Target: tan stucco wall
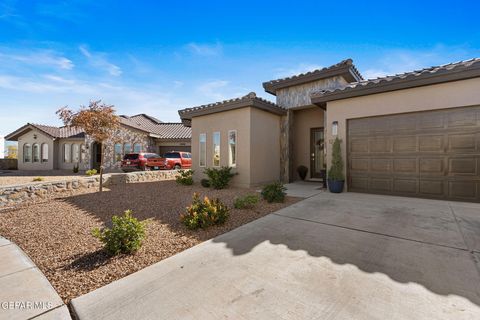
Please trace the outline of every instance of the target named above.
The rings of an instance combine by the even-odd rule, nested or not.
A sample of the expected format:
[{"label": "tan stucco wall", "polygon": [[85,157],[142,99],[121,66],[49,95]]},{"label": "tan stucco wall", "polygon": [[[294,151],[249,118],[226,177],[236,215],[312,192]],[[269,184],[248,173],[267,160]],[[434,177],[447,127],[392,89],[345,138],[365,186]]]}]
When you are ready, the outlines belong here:
[{"label": "tan stucco wall", "polygon": [[[257,109],[251,108],[251,143],[250,152],[251,176],[250,185],[256,186],[280,180],[280,116]],[[239,149],[239,152],[244,152],[243,149]]]},{"label": "tan stucco wall", "polygon": [[347,99],[329,102],[327,103],[326,122],[327,152],[327,166],[330,166],[331,160],[331,143],[334,138],[331,133],[331,126],[333,121],[338,121],[338,137],[343,140],[342,145],[342,156],[346,159],[346,139],[347,120],[357,118],[381,115],[405,113],[419,111],[423,111],[456,107],[462,107],[480,104],[480,78],[472,79],[414,88]]},{"label": "tan stucco wall", "polygon": [[308,179],[311,175],[310,160],[310,143],[311,145],[310,137],[312,128],[317,128],[324,127],[324,111],[316,106],[311,107],[311,108],[294,111],[293,122],[293,152],[292,156],[293,164],[292,168],[294,181],[300,179],[297,172],[297,167],[300,165],[305,165],[309,170],[307,177]]},{"label": "tan stucco wall", "polygon": [[[52,170],[54,167],[54,139],[44,134],[38,130],[32,130],[19,137],[18,142],[18,170]],[[33,146],[34,142],[35,143],[39,144],[40,148],[43,143],[48,144],[48,162],[41,162],[31,162],[25,163],[23,160],[23,147],[26,142]],[[37,139],[34,139],[34,135],[36,135]]]},{"label": "tan stucco wall", "polygon": [[234,171],[239,173],[232,180],[231,185],[243,187],[248,187],[250,184],[250,141],[251,107],[244,108],[197,117],[192,118],[192,151],[192,168],[195,172],[195,180],[198,181],[206,176],[203,173],[205,167],[199,167],[199,133],[206,133],[206,160],[207,167],[213,167],[213,132],[220,132],[220,166],[228,166],[228,147],[227,136],[229,130],[237,130],[237,164]]}]

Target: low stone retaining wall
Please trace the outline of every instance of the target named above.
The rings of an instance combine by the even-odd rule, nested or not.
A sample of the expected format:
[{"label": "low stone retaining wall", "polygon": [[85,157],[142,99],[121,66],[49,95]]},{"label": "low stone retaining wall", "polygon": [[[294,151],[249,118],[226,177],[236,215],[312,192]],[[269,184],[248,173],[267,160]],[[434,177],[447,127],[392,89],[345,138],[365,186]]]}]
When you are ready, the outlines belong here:
[{"label": "low stone retaining wall", "polygon": [[18,168],[18,160],[16,159],[0,159],[0,170],[17,170]]},{"label": "low stone retaining wall", "polygon": [[[70,195],[85,189],[98,188],[100,180],[99,175],[91,177],[81,177],[69,180],[48,182],[38,182],[26,184],[10,186],[0,186],[0,208],[11,207],[23,203],[39,201],[60,196]],[[166,180],[174,180],[178,171],[172,170],[168,171],[155,171],[109,174],[104,174],[104,187],[129,183],[161,181]]]}]

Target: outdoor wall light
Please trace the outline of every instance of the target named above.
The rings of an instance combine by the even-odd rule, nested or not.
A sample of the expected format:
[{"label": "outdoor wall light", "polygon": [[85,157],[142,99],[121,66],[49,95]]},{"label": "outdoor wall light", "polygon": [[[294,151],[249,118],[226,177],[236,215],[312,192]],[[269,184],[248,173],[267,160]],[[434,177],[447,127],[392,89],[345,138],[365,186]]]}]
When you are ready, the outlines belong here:
[{"label": "outdoor wall light", "polygon": [[333,121],[332,124],[332,136],[337,136],[338,132],[338,121]]}]

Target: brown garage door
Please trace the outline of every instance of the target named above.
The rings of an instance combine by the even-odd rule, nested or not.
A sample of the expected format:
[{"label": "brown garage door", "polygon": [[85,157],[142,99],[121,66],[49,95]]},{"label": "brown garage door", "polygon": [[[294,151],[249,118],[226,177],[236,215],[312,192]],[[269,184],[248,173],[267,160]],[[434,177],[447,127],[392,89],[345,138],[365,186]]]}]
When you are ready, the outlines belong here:
[{"label": "brown garage door", "polygon": [[457,200],[480,202],[480,107],[469,107],[395,115],[348,120],[348,185],[350,191]]}]

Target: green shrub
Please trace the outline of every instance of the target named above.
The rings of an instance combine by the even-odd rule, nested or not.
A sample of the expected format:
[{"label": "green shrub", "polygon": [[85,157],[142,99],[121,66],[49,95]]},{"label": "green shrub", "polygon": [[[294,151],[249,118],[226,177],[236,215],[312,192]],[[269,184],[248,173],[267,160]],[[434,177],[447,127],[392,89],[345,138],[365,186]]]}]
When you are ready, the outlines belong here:
[{"label": "green shrub", "polygon": [[235,198],[234,203],[234,208],[239,209],[248,209],[252,208],[257,204],[259,200],[259,196],[254,194],[250,194],[243,197],[239,197]]},{"label": "green shrub", "polygon": [[183,185],[192,185],[194,181],[193,180],[193,175],[194,171],[192,170],[180,170],[179,169],[178,174],[176,177],[176,182]]},{"label": "green shrub", "polygon": [[104,244],[105,248],[110,254],[115,255],[122,253],[130,254],[136,251],[140,248],[145,237],[145,228],[146,222],[141,222],[132,216],[132,211],[130,210],[125,211],[123,216],[112,216],[112,228],[103,228],[101,231],[98,227],[92,230],[92,234]]},{"label": "green shrub", "polygon": [[194,193],[193,197],[193,201],[191,205],[186,209],[186,213],[180,216],[180,220],[187,228],[192,229],[204,228],[208,227],[212,225],[223,224],[227,220],[229,213],[228,208],[218,199],[211,200],[206,196],[202,201],[198,194]]},{"label": "green shrub", "polygon": [[343,171],[343,161],[341,153],[341,140],[337,137],[334,142],[332,148],[332,163],[330,168],[328,172],[328,179],[336,181],[344,181],[345,179]]},{"label": "green shrub", "polygon": [[43,181],[46,180],[42,177],[36,177],[31,181],[36,182]]},{"label": "green shrub", "polygon": [[230,167],[222,167],[220,168],[209,168],[205,169],[204,173],[208,176],[210,183],[211,186],[215,189],[223,189],[227,187],[231,179],[235,174],[231,172],[232,168]]},{"label": "green shrub", "polygon": [[285,197],[286,193],[285,194],[286,189],[283,185],[283,184],[279,182],[276,182],[271,184],[264,186],[261,193],[263,198],[269,202],[269,203],[276,202],[283,202]]},{"label": "green shrub", "polygon": [[206,188],[209,188],[210,186],[210,181],[207,179],[201,179],[201,181],[200,181],[202,186]]},{"label": "green shrub", "polygon": [[73,168],[73,173],[78,173],[79,171],[79,165],[77,164],[75,164]]},{"label": "green shrub", "polygon": [[88,170],[85,172],[87,176],[92,176],[97,174],[97,170],[95,169],[90,169],[92,170]]}]

